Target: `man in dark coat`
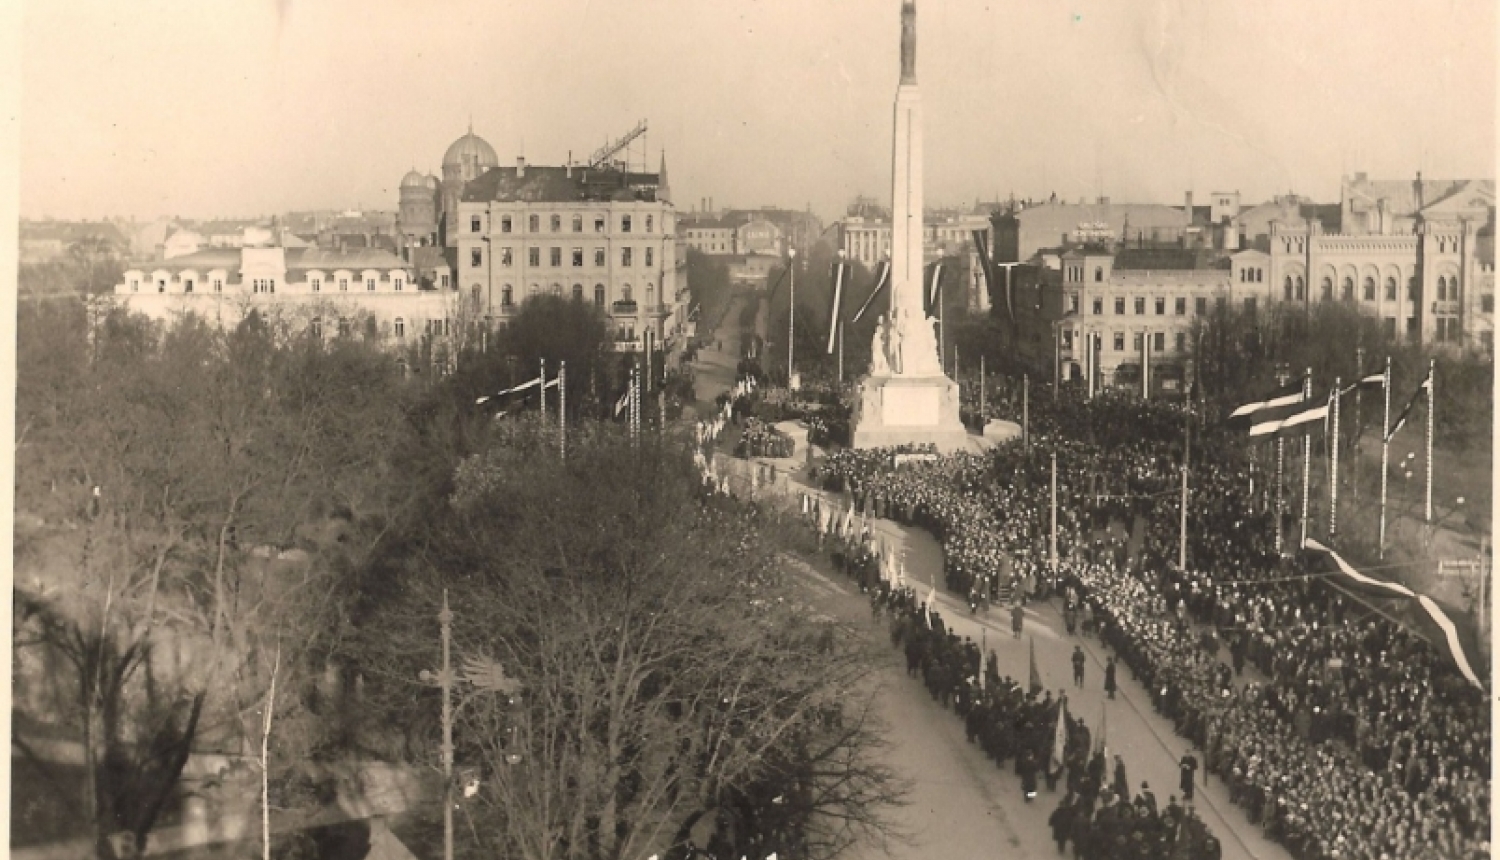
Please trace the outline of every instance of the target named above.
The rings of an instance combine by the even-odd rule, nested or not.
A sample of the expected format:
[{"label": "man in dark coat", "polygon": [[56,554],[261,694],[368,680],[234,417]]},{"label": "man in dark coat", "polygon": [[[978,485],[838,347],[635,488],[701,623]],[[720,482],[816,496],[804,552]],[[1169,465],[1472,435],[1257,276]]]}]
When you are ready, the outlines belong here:
[{"label": "man in dark coat", "polygon": [[1051,814],[1048,822],[1051,828],[1054,840],[1057,844],[1059,855],[1064,853],[1067,840],[1072,829],[1072,823],[1075,812],[1075,797],[1070,793],[1065,797],[1061,803]]},{"label": "man in dark coat", "polygon": [[1124,762],[1120,755],[1116,755],[1114,765],[1113,791],[1120,800],[1121,805],[1126,805],[1129,801],[1131,796]]},{"label": "man in dark coat", "polygon": [[1020,601],[1018,599],[1012,606],[1011,612],[1012,628],[1014,638],[1020,638],[1022,633],[1024,617],[1024,610]]},{"label": "man in dark coat", "polygon": [[1071,657],[1075,686],[1079,687],[1083,686],[1086,657],[1082,651],[1081,646],[1075,645],[1075,649]]},{"label": "man in dark coat", "polygon": [[1194,796],[1195,774],[1199,764],[1191,752],[1186,752],[1179,763],[1180,777],[1180,788],[1185,801],[1192,801]]},{"label": "man in dark coat", "polygon": [[1109,656],[1107,660],[1104,672],[1104,688],[1109,699],[1114,699],[1116,690],[1116,665],[1113,656]]},{"label": "man in dark coat", "polygon": [[1025,802],[1029,803],[1035,798],[1037,791],[1037,767],[1031,750],[1025,749],[1018,758],[1017,769],[1020,774]]}]

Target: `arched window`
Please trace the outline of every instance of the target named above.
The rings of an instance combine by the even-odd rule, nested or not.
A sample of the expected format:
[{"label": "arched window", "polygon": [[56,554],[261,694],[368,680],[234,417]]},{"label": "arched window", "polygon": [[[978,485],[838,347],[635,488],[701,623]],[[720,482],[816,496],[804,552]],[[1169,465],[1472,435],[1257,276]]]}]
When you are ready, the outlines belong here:
[{"label": "arched window", "polygon": [[511,285],[506,284],[502,287],[501,300],[502,307],[507,308],[512,307],[514,299],[513,294],[513,289]]},{"label": "arched window", "polygon": [[596,306],[601,308],[605,305],[606,297],[606,290],[603,284],[596,284],[594,288],[594,302]]},{"label": "arched window", "polygon": [[1323,301],[1331,301],[1333,297],[1333,281],[1329,278],[1325,277],[1322,281],[1321,290],[1321,297]]},{"label": "arched window", "polygon": [[396,338],[404,338],[405,330],[404,318],[397,317],[394,322],[394,333]]},{"label": "arched window", "polygon": [[1305,281],[1300,275],[1295,278],[1295,294],[1296,300],[1301,301],[1306,299]]},{"label": "arched window", "polygon": [[1096,267],[1094,274],[1094,282],[1103,282],[1103,272],[1102,267]]},{"label": "arched window", "polygon": [[1289,301],[1293,300],[1293,280],[1291,276],[1286,276],[1284,280],[1284,300]]},{"label": "arched window", "polygon": [[1445,301],[1447,298],[1447,278],[1443,276],[1440,276],[1437,283],[1437,301]]},{"label": "arched window", "polygon": [[[1341,289],[1342,297],[1344,301],[1352,302],[1355,297],[1353,278],[1345,277],[1342,282]],[[1373,292],[1373,283],[1369,287]]]},{"label": "arched window", "polygon": [[582,302],[584,298],[584,289],[582,284],[575,283],[572,287],[572,297],[575,302]]},{"label": "arched window", "polygon": [[549,286],[549,293],[554,296],[562,296],[562,289],[561,285],[557,283],[554,283]]},{"label": "arched window", "polygon": [[1388,301],[1395,301],[1397,298],[1397,284],[1394,277],[1387,277],[1385,284],[1385,299]]},{"label": "arched window", "polygon": [[633,300],[632,293],[632,288],[628,283],[622,286],[622,301],[629,302]]}]

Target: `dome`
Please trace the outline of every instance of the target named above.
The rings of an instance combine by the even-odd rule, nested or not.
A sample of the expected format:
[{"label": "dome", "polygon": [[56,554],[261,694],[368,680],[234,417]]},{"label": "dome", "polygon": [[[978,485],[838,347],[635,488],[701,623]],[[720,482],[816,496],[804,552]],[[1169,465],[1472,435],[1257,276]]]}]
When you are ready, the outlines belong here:
[{"label": "dome", "polygon": [[426,176],[415,170],[410,170],[403,178],[400,184],[400,188],[421,188],[426,186]]},{"label": "dome", "polygon": [[477,167],[484,169],[498,166],[498,158],[494,149],[483,139],[469,132],[451,145],[445,153],[442,163],[443,167],[461,166],[470,161],[475,162]]}]

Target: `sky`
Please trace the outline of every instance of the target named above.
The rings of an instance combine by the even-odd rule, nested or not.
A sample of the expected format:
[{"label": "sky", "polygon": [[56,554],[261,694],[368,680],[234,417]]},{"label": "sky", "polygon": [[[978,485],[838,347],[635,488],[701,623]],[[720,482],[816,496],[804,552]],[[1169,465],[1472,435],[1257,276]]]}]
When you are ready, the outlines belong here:
[{"label": "sky", "polygon": [[[246,217],[313,208],[395,209],[399,179],[412,167],[437,172],[445,149],[472,124],[508,164],[521,154],[534,164],[580,159],[645,118],[650,130],[633,152],[653,170],[665,149],[674,201],[683,212],[711,196],[717,208],[775,205],[837,217],[857,194],[889,201],[893,99],[899,71],[900,0],[130,0],[26,0],[21,27],[20,209],[22,217]],[[1185,192],[1239,191],[1250,202],[1288,191],[1337,202],[1340,176],[1360,171],[1382,178],[1495,176],[1496,3],[1478,0],[919,0],[917,68],[925,115],[925,193],[929,205],[1047,196],[1180,203]]]}]

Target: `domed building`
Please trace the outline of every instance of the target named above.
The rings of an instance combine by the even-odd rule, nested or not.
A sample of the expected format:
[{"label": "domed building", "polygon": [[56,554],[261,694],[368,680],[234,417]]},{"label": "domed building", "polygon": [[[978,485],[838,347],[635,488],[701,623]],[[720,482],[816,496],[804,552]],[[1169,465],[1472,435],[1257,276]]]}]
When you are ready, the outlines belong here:
[{"label": "domed building", "polygon": [[413,169],[404,176],[399,187],[399,196],[397,229],[403,245],[435,245],[438,231],[439,183],[436,178]]},{"label": "domed building", "polygon": [[442,160],[441,201],[441,221],[444,245],[453,245],[453,228],[464,186],[499,164],[497,154],[491,145],[473,133],[471,128],[466,134],[455,141],[447,150]]}]

